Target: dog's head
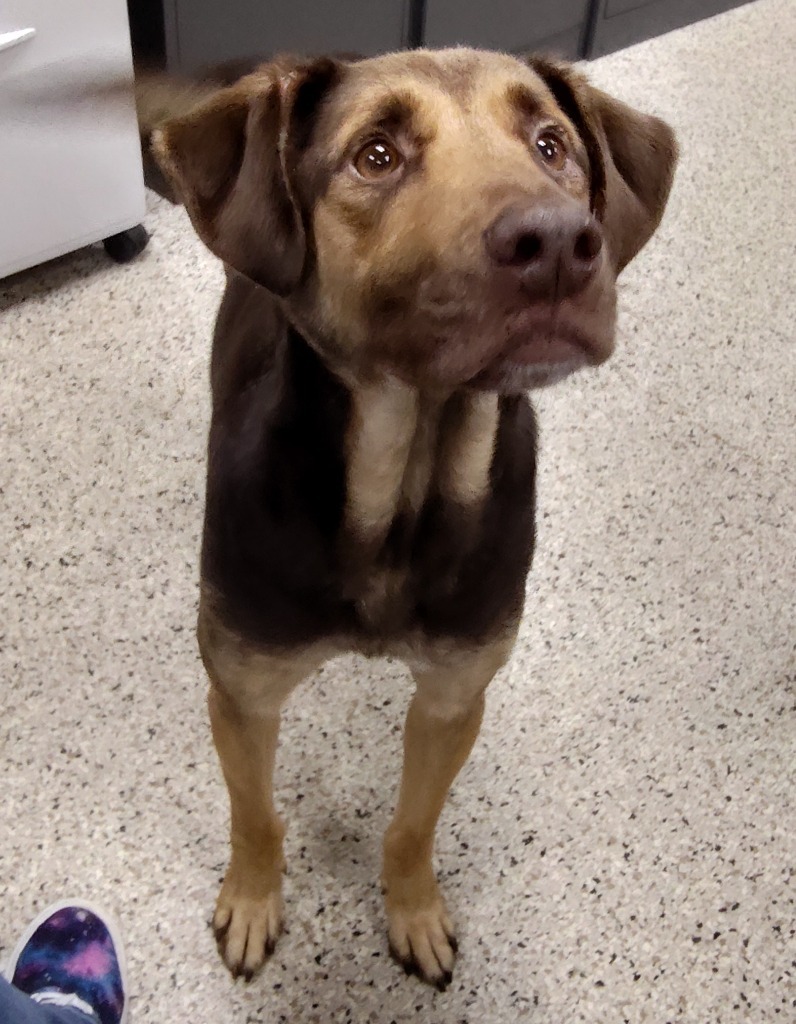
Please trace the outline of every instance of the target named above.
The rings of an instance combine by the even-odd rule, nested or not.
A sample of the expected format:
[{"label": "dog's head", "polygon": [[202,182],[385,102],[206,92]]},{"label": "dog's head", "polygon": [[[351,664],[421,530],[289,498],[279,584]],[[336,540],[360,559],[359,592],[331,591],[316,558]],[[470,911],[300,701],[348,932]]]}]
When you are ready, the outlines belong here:
[{"label": "dog's head", "polygon": [[334,367],[361,376],[387,372],[426,386],[455,387],[467,384],[510,392],[546,384],[581,366],[603,362],[613,350],[617,275],[649,238],[662,218],[677,156],[673,132],[660,120],[640,113],[590,86],[582,75],[567,65],[463,49],[398,53],[359,62],[277,60],[218,93],[184,117],[167,123],[155,136],[155,153],[180,192],[199,234],[215,255],[279,297],[288,318]]}]

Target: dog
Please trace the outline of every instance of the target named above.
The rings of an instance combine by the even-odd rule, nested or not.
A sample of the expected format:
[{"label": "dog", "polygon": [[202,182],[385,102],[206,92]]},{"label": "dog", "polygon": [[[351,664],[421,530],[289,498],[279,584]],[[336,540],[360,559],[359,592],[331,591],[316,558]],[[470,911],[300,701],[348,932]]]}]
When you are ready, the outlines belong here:
[{"label": "dog", "polygon": [[213,917],[219,950],[231,973],[251,978],[272,952],[283,925],[283,826],[271,790],[281,707],[289,694],[327,659],[344,651],[401,658],[417,685],[406,719],[403,768],[397,807],[384,839],[382,880],[390,950],[406,970],[443,990],[451,980],[458,943],[432,864],[435,826],[448,792],[480,730],[486,687],[513,651],[534,545],[536,423],[527,392],[607,360],[615,344],[616,277],[653,234],[665,209],[678,156],[672,129],[601,92],[567,63],[459,48],[395,53],[364,60],[277,58],[225,87],[206,87],[170,104],[168,92],[146,127],[160,170],[185,206],[199,237],[226,266],[226,286],[215,328],[211,364],[212,401],[197,640],[209,680],[209,719],[231,802],[231,857]]}]

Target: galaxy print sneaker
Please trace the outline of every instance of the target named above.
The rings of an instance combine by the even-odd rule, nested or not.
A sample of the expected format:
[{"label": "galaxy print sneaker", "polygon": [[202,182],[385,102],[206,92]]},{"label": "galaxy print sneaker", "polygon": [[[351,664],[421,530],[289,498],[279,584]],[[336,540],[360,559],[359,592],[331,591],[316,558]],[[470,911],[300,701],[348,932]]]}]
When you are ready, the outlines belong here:
[{"label": "galaxy print sneaker", "polygon": [[122,945],[115,925],[106,914],[82,901],[62,901],[47,908],[28,927],[18,943],[7,966],[6,976],[12,985],[39,1003],[69,1006],[82,1011],[94,1024],[123,1024],[127,1021],[126,972]]}]

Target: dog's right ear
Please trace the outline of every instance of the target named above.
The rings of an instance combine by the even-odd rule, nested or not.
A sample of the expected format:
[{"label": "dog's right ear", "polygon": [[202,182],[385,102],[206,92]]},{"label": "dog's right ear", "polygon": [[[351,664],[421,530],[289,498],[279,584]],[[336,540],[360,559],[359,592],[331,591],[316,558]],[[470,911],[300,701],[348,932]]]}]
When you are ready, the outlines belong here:
[{"label": "dog's right ear", "polygon": [[292,180],[306,125],[314,107],[339,74],[340,63],[325,59],[309,63],[282,59],[217,92],[185,115],[162,124],[153,134],[153,152],[185,204],[196,231],[211,251],[228,265],[278,295],[288,295],[300,282],[307,252],[303,219]]},{"label": "dog's right ear", "polygon": [[603,225],[611,258],[617,270],[621,271],[649,240],[661,220],[670,192],[678,157],[678,146],[672,129],[662,120],[636,110],[593,87],[582,73],[569,64],[541,58],[531,58],[530,65],[548,85],[560,106],[572,121],[583,139],[590,161],[593,209]]}]

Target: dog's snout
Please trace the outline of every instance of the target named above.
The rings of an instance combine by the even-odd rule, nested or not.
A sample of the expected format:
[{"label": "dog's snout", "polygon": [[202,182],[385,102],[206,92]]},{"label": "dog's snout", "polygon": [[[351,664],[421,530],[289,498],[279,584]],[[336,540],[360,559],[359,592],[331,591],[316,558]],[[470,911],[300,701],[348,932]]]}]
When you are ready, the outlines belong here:
[{"label": "dog's snout", "polygon": [[485,244],[488,256],[498,266],[511,269],[521,281],[524,288],[533,299],[555,301],[575,295],[584,289],[596,272],[598,257],[602,249],[602,233],[595,219],[580,210],[512,207],[502,213],[485,232]]}]

